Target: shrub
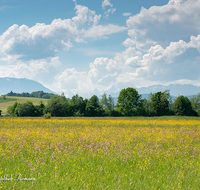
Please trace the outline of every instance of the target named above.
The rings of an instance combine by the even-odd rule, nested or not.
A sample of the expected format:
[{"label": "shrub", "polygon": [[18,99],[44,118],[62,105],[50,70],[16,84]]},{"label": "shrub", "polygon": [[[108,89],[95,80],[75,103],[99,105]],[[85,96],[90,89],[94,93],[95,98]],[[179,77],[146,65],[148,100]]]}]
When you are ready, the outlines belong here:
[{"label": "shrub", "polygon": [[51,118],[51,114],[49,112],[43,115],[45,116],[42,116],[46,119],[50,119]]},{"label": "shrub", "polygon": [[78,117],[83,117],[84,114],[80,112],[82,111],[79,110],[73,114],[75,115],[73,116]]}]

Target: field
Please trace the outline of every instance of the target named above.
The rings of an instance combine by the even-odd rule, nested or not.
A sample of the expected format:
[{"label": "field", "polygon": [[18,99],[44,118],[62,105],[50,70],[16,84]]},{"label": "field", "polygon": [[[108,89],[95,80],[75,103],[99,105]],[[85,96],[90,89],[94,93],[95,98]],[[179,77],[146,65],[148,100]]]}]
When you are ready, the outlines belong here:
[{"label": "field", "polygon": [[37,105],[41,102],[39,101],[43,101],[43,102],[46,106],[48,99],[35,98],[27,97],[22,97],[6,96],[6,100],[3,100],[2,96],[0,96],[0,110],[2,110],[2,115],[5,115],[8,107],[13,105],[16,102],[20,103],[24,103],[28,101],[32,101],[34,105]]},{"label": "field", "polygon": [[95,119],[52,119],[48,120],[42,119],[7,119],[1,118],[0,121],[0,189],[46,189],[50,190],[71,189],[107,189],[111,190],[120,189],[134,189],[138,190],[143,189],[200,189],[200,120],[186,119],[133,119],[107,119],[103,118]]},{"label": "field", "polygon": [[17,99],[12,98],[8,98],[4,99],[1,97],[0,98],[0,103],[4,103],[12,101],[16,101]]}]

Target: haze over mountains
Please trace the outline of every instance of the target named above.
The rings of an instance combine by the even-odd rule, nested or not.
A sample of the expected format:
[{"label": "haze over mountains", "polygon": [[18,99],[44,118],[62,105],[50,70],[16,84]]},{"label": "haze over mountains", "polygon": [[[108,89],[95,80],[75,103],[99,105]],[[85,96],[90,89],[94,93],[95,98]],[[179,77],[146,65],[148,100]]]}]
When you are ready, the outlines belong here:
[{"label": "haze over mountains", "polygon": [[24,78],[10,78],[6,77],[4,78],[0,78],[0,95],[2,95],[6,94],[11,91],[18,93],[26,92],[30,93],[36,91],[43,91],[49,93],[56,93],[52,91],[45,87],[41,84],[35,81]]},{"label": "haze over mountains", "polygon": [[[6,77],[4,78],[0,78],[0,95],[2,95],[6,94],[11,91],[18,93],[27,92],[31,93],[32,92],[37,91],[41,91],[41,90],[48,93],[56,93],[43,86],[43,85],[35,81],[24,78],[10,78]],[[146,98],[150,92],[154,93],[159,91],[170,90],[170,94],[177,97],[178,95],[191,96],[195,95],[199,93],[200,93],[200,87],[188,84],[180,85],[182,84],[171,84],[167,86],[159,85],[150,86],[148,87],[136,88],[140,95],[141,94],[142,94],[142,98]],[[93,95],[96,95],[100,97],[104,92],[106,92],[109,96],[109,94],[113,97],[118,97],[120,90],[114,87],[113,87],[108,90],[107,91],[101,92],[97,89],[96,89],[92,91],[87,94],[78,94],[84,98],[88,98]]]},{"label": "haze over mountains", "polygon": [[[143,98],[145,98],[151,93],[155,93],[159,91],[163,92],[163,91],[167,90],[171,90],[170,91],[171,96],[175,96],[176,97],[180,95],[188,96],[192,96],[197,94],[200,93],[200,87],[194,86],[195,85],[185,84],[184,85],[178,84],[171,84],[167,86],[160,85],[156,85],[147,87],[138,88],[132,87],[134,88],[141,94],[143,95]],[[108,94],[109,94],[114,97],[118,97],[120,91],[117,91],[114,87],[105,92]],[[97,95],[99,94],[100,96],[101,92],[97,90],[99,89],[95,89],[93,93]]]}]

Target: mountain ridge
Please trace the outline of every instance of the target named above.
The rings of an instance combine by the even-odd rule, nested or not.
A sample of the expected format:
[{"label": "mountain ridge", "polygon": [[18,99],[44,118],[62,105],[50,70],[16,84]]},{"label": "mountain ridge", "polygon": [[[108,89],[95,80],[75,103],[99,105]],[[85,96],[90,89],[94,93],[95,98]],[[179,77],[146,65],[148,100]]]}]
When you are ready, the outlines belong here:
[{"label": "mountain ridge", "polygon": [[[173,96],[177,97],[181,95],[189,97],[188,96],[198,95],[196,94],[200,93],[200,87],[189,84],[171,84],[167,86],[161,85],[155,85],[147,87],[143,87],[139,88],[133,87],[134,88],[138,91],[138,93],[143,95],[143,96],[147,97],[147,95],[151,93],[155,93],[160,91],[162,92],[166,90],[170,90],[170,95]],[[115,97],[119,95],[120,91],[121,90],[115,90],[115,92],[111,92],[110,89],[115,89],[112,87],[106,91],[104,92],[108,94],[108,95],[110,94],[111,96],[115,96]],[[110,93],[107,93],[108,92]]]},{"label": "mountain ridge", "polygon": [[[31,93],[35,91],[42,91],[48,93],[53,93],[57,94],[57,93],[45,87],[40,83],[35,81],[24,78],[12,78],[7,77],[3,78],[0,78],[0,95],[4,95],[12,91],[16,93],[21,93],[26,92]],[[170,90],[170,95],[176,97],[177,97],[181,95],[189,97],[190,96],[197,95],[200,91],[200,87],[189,84],[171,84],[167,86],[161,85],[153,85],[153,86],[137,88],[133,86],[143,98],[145,98],[151,93],[155,93],[159,91]],[[77,93],[85,98],[89,98],[93,95],[97,95],[99,98],[104,92],[108,94],[106,95],[110,95],[113,97],[118,97],[119,94],[121,90],[115,86],[112,86],[111,88],[105,91],[99,91],[97,88],[87,94],[85,94]]]},{"label": "mountain ridge", "polygon": [[21,93],[26,92],[31,93],[35,91],[43,91],[47,93],[56,93],[45,87],[40,83],[29,79],[23,78],[15,78],[3,77],[5,78],[0,78],[0,95],[4,95],[12,91],[16,93]]}]

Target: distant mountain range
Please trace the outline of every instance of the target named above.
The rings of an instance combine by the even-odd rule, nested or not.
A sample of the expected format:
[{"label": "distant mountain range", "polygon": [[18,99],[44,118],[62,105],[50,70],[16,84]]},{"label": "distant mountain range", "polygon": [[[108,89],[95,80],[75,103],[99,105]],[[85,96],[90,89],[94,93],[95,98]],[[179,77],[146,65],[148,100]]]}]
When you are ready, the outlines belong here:
[{"label": "distant mountain range", "polygon": [[35,81],[23,78],[17,79],[19,78],[11,78],[5,77],[7,78],[0,78],[0,95],[4,95],[10,92],[10,91],[18,93],[26,92],[30,93],[36,91],[42,91],[48,93],[56,93],[52,91],[45,87],[41,84]]},{"label": "distant mountain range", "polygon": [[[200,87],[188,84],[180,85],[182,84],[171,84],[167,86],[160,85],[156,85],[147,87],[138,88],[132,87],[134,88],[139,92],[137,93],[141,94],[143,99],[148,97],[150,93],[155,93],[160,91],[162,92],[166,90],[170,90],[170,95],[171,95],[173,100],[175,100],[178,96],[182,95],[187,97],[190,98],[193,96],[198,94],[199,92],[200,94]],[[113,86],[108,90],[103,92],[103,93],[96,89],[89,94],[89,97],[95,94],[96,95],[100,98],[104,92],[108,95],[111,95],[114,99],[115,105],[117,102],[117,100],[121,89],[117,89],[117,88]]]},{"label": "distant mountain range", "polygon": [[[160,91],[162,92],[166,90],[170,90],[170,95],[176,97],[182,95],[189,97],[190,97],[199,93],[200,93],[200,87],[194,86],[195,85],[185,84],[184,85],[178,84],[171,84],[167,86],[160,85],[156,85],[147,87],[138,88],[132,87],[134,88],[141,94],[143,98],[147,98],[150,93],[155,93]],[[113,87],[107,91],[105,91],[109,96],[109,94],[113,97],[118,97],[119,94],[121,89],[120,90]],[[99,89],[95,89],[95,93],[97,93],[99,92],[99,95],[103,93],[100,93],[98,90]]]},{"label": "distant mountain range", "polygon": [[[41,91],[41,90],[47,93],[56,93],[52,91],[45,87],[41,84],[35,81],[23,78],[19,79],[15,78],[11,78],[5,77],[7,78],[0,78],[0,95],[2,95],[6,94],[11,91],[18,93],[26,92],[30,93],[36,91]],[[150,93],[155,93],[159,91],[170,90],[170,94],[175,98],[180,95],[183,95],[189,97],[189,98],[196,94],[200,93],[200,87],[188,84],[180,85],[182,84],[171,84],[167,86],[160,85],[156,85],[147,87],[137,88],[136,89],[142,96],[142,98],[147,98]],[[121,89],[117,88],[114,86],[108,90],[104,92],[108,94],[106,95],[110,95],[116,99],[117,99],[118,96],[121,90]],[[84,95],[80,94],[84,98],[89,98],[93,95],[97,95],[99,98],[104,93],[102,92],[101,92],[97,89],[95,89],[89,93]]]},{"label": "distant mountain range", "polygon": [[195,95],[199,93],[200,93],[200,87],[194,86],[195,85],[185,84],[184,85],[178,84],[171,84],[167,86],[160,85],[156,85],[148,87],[137,88],[138,92],[141,94],[148,94],[152,92],[153,93],[160,91],[168,90],[168,89],[170,90],[170,94],[174,96],[182,95],[187,96]]}]

